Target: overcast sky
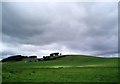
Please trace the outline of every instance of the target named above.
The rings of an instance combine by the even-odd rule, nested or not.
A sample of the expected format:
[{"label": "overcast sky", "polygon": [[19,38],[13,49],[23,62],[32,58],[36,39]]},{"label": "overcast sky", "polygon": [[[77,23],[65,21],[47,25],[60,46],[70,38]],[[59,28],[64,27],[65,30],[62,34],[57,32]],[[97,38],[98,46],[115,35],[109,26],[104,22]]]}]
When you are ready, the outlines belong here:
[{"label": "overcast sky", "polygon": [[3,59],[7,56],[20,54],[23,55],[38,55],[36,56],[41,57],[44,55],[48,55],[53,52],[60,52],[63,54],[81,54],[88,55],[103,56],[108,57],[113,56],[117,56],[118,52],[118,3],[108,2],[58,2],[47,3],[41,2],[7,2],[2,3],[2,47],[3,45],[2,53]]}]

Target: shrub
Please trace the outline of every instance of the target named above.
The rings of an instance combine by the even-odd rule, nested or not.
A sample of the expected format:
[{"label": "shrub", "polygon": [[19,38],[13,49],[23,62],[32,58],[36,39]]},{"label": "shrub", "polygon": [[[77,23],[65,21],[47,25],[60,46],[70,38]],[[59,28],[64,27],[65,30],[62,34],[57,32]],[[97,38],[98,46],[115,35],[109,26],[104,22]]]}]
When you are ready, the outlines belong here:
[{"label": "shrub", "polygon": [[35,71],[32,71],[32,73],[35,73]]},{"label": "shrub", "polygon": [[13,73],[13,71],[10,71],[10,73]]}]

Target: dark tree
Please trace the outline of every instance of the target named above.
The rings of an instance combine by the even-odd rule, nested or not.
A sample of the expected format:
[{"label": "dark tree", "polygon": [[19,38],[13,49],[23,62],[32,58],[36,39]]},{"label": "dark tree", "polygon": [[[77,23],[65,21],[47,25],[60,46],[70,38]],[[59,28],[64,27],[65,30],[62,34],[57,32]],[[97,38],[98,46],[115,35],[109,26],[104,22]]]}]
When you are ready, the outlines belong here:
[{"label": "dark tree", "polygon": [[37,56],[29,56],[29,58],[37,58]]},{"label": "dark tree", "polygon": [[2,60],[2,62],[13,61],[20,61],[26,58],[29,58],[27,56],[15,55],[16,56],[11,56]]},{"label": "dark tree", "polygon": [[50,56],[54,56],[55,55],[51,53]]},{"label": "dark tree", "polygon": [[49,60],[50,60],[50,56],[43,56],[43,60],[46,60],[44,61]]}]

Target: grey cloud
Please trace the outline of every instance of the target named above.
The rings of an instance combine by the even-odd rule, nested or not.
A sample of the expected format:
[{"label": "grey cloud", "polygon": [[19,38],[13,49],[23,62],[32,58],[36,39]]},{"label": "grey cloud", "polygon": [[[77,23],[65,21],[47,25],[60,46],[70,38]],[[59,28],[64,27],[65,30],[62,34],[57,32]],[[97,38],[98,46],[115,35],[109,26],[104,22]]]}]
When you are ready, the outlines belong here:
[{"label": "grey cloud", "polygon": [[[118,17],[118,51],[120,54],[120,17]],[[118,4],[118,16],[120,16],[120,1]]]},{"label": "grey cloud", "polygon": [[[2,10],[3,16],[3,21],[2,19],[3,23],[3,31],[2,29],[3,34],[4,34],[14,37],[13,39],[15,38],[26,39],[37,34],[43,34],[45,31],[44,27],[42,25],[48,24],[48,23],[46,20],[45,22],[43,18],[42,20],[42,16],[39,20],[38,18],[35,22],[31,17],[27,17],[27,14],[24,14],[24,16],[19,15],[19,13],[17,14],[16,12],[20,11],[21,12],[23,11],[15,9],[15,7],[11,7],[11,5],[7,3],[3,3],[3,12]],[[17,3],[12,3],[15,4]],[[27,19],[30,18],[32,19]],[[35,18],[37,18],[36,16]]]},{"label": "grey cloud", "polygon": [[0,52],[0,53],[2,56],[1,55],[0,59],[3,59],[10,56],[15,55],[17,54],[15,52],[7,51],[2,51],[4,52]]},{"label": "grey cloud", "polygon": [[117,40],[118,35],[117,24],[117,3],[52,3],[54,4],[46,3],[4,3],[3,6],[3,42],[17,43],[20,45],[24,44],[28,44],[40,46],[51,45],[54,43],[58,44],[59,46],[63,45],[69,49],[75,51],[79,52],[86,51],[93,54],[97,55],[102,54],[108,54],[116,52],[117,54],[118,42],[118,38]]},{"label": "grey cloud", "polygon": [[5,57],[3,56],[10,55],[14,55],[15,53],[9,51],[6,51],[2,52],[3,59]]}]

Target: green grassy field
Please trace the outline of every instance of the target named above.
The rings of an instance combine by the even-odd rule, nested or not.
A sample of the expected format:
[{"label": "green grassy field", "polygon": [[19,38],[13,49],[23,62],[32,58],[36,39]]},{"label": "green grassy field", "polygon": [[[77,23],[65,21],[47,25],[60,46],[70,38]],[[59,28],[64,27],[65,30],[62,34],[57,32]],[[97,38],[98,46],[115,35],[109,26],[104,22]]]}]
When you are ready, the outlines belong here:
[{"label": "green grassy field", "polygon": [[2,70],[3,68],[2,77],[2,81],[5,82],[117,82],[118,80],[118,58],[101,58],[89,56],[74,56],[70,55],[72,56],[68,56],[54,60],[46,61],[33,62],[29,62],[25,63],[24,61],[16,62],[6,62],[2,63]]}]

